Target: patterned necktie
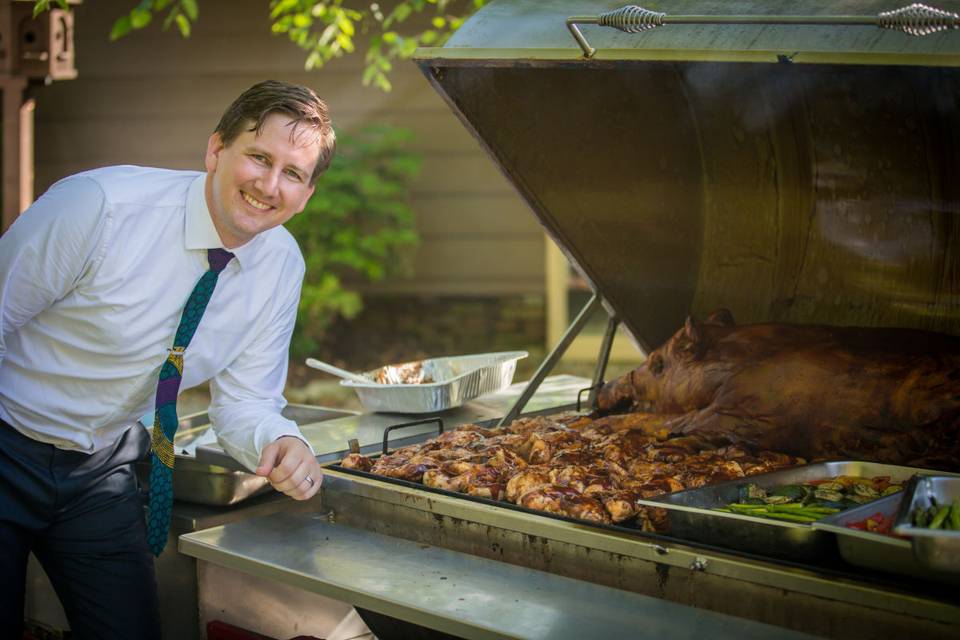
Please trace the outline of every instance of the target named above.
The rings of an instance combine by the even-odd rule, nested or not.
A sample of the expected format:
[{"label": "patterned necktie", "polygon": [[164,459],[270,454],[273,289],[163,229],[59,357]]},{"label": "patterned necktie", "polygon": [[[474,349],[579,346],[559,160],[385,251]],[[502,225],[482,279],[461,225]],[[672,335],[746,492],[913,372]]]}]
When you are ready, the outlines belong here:
[{"label": "patterned necktie", "polygon": [[208,249],[209,270],[202,275],[186,302],[170,353],[160,371],[155,403],[155,414],[151,442],[151,466],[149,496],[149,510],[147,520],[147,540],[153,554],[158,557],[166,544],[173,498],[172,474],[175,456],[173,446],[174,437],[178,427],[176,404],[183,371],[183,356],[197,328],[216,285],[220,273],[234,256],[225,249]]}]

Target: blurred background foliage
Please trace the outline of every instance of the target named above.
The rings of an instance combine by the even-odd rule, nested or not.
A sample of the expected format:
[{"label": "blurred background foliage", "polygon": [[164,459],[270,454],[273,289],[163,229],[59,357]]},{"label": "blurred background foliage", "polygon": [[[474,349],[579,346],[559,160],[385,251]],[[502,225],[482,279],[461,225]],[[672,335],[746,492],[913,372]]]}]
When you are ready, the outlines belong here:
[{"label": "blurred background foliage", "polygon": [[[389,75],[395,60],[410,58],[419,46],[441,46],[466,18],[486,4],[488,0],[385,0],[381,2],[356,0],[268,0],[270,28],[274,34],[284,34],[294,43],[306,52],[305,66],[307,70],[318,69],[330,60],[355,53],[357,36],[365,36],[363,83],[387,91],[391,90]],[[193,24],[200,18],[201,0],[131,0],[133,6],[129,12],[116,18],[109,38],[116,40],[159,20],[165,30],[174,26],[183,37],[189,37]],[[67,0],[35,0],[34,16],[54,5],[67,9]]]},{"label": "blurred background foliage", "polygon": [[421,155],[408,147],[414,136],[410,130],[384,125],[371,125],[352,135],[339,135],[334,163],[318,182],[317,189],[302,213],[292,218],[285,226],[297,239],[306,260],[306,270],[297,323],[291,346],[291,356],[295,361],[316,353],[330,323],[339,317],[348,319],[356,316],[363,308],[362,298],[355,285],[361,282],[376,282],[388,276],[409,273],[412,250],[418,243],[414,215],[410,205],[410,189],[420,170]]}]

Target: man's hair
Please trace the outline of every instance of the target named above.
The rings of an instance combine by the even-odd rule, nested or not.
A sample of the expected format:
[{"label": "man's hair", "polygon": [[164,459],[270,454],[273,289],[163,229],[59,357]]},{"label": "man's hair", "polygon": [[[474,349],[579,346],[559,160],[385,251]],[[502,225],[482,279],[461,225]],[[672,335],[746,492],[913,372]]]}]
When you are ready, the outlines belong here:
[{"label": "man's hair", "polygon": [[310,88],[281,81],[267,80],[254,85],[242,93],[224,112],[215,130],[219,134],[224,146],[230,146],[243,131],[252,131],[259,135],[268,116],[275,113],[283,114],[291,119],[291,139],[295,138],[303,127],[314,131],[320,147],[319,158],[310,178],[310,183],[314,184],[330,165],[335,149],[335,136],[326,104]]}]

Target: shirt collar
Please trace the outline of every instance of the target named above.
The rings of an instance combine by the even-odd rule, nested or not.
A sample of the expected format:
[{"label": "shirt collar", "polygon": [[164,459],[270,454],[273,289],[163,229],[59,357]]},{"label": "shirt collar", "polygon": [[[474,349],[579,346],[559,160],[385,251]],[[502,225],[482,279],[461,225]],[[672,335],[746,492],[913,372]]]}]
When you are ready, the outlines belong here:
[{"label": "shirt collar", "polygon": [[[189,250],[204,250],[214,248],[225,248],[214,225],[206,202],[205,185],[207,174],[199,174],[189,187],[186,206],[185,229],[185,247]],[[230,250],[234,255],[241,268],[246,260],[251,260],[260,239],[258,236],[240,247]]]}]

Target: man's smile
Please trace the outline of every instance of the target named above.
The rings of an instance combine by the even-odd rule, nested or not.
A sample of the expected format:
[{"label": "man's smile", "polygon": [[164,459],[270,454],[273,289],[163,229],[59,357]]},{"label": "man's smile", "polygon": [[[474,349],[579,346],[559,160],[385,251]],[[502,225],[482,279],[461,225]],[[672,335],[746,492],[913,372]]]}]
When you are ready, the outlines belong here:
[{"label": "man's smile", "polygon": [[245,192],[241,192],[241,195],[245,202],[257,209],[263,211],[270,209],[272,206],[261,201],[248,194]]}]

